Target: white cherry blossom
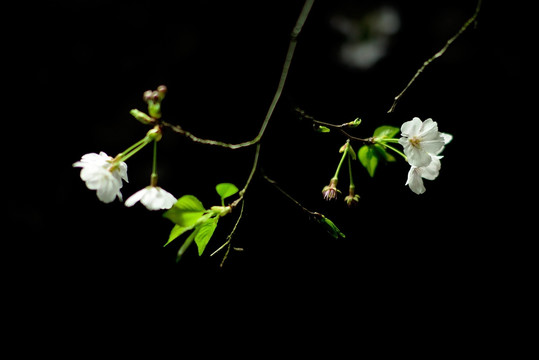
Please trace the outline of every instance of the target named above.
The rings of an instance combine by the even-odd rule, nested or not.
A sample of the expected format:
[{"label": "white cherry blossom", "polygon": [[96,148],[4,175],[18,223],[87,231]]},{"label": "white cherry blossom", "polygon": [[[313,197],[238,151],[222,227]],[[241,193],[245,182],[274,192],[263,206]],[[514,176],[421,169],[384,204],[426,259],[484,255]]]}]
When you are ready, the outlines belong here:
[{"label": "white cherry blossom", "polygon": [[441,164],[440,160],[444,157],[439,155],[444,149],[446,144],[450,142],[453,138],[453,136],[449,134],[445,133],[439,133],[445,144],[435,153],[437,154],[430,155],[431,159],[428,165],[420,167],[412,165],[409,171],[407,181],[405,185],[408,185],[413,192],[417,194],[425,193],[426,189],[423,183],[423,179],[432,180],[436,179],[438,176],[441,168]]},{"label": "white cherry blossom", "polygon": [[130,196],[125,202],[125,206],[130,207],[134,205],[135,203],[140,201],[148,210],[162,210],[171,208],[175,204],[177,200],[174,196],[160,187],[156,186],[148,186]]},{"label": "white cherry blossom", "polygon": [[97,196],[102,202],[107,203],[113,202],[117,196],[122,201],[122,195],[120,191],[123,185],[122,180],[128,182],[127,173],[127,165],[121,161],[113,165],[113,158],[102,152],[98,153],[91,153],[83,155],[80,161],[74,163],[72,167],[81,167],[80,177],[85,182],[88,189],[97,191]]},{"label": "white cherry blossom", "polygon": [[437,123],[429,118],[423,122],[418,117],[414,117],[413,119],[404,123],[401,128],[401,137],[398,142],[403,146],[405,154],[411,166],[422,167],[428,166],[432,160],[431,155],[434,155],[440,152],[444,145],[445,141],[438,129]]}]

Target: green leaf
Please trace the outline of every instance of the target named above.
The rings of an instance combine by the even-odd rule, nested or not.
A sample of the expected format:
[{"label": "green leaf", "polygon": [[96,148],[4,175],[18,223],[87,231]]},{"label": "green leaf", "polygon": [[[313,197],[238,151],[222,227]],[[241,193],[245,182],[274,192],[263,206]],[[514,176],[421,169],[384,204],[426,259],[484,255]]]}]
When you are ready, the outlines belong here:
[{"label": "green leaf", "polygon": [[393,138],[400,130],[399,128],[391,126],[383,125],[385,126],[381,126],[376,129],[375,129],[373,137],[378,138],[384,138],[382,137],[389,138]]},{"label": "green leaf", "polygon": [[381,158],[389,162],[395,162],[396,160],[394,156],[387,152],[387,151],[382,145],[376,144],[373,147],[375,152],[377,153],[379,158]]},{"label": "green leaf", "polygon": [[177,254],[176,262],[179,262],[181,258],[185,252],[189,247],[192,243],[198,233],[199,229],[195,229],[185,241],[181,247],[180,248]]},{"label": "green leaf", "polygon": [[234,184],[230,183],[221,183],[216,186],[216,190],[217,192],[220,196],[222,200],[223,200],[237,193],[239,190]]},{"label": "green leaf", "polygon": [[322,215],[319,221],[324,226],[326,230],[334,239],[338,239],[340,235],[340,237],[345,238],[345,234],[341,232],[339,228],[329,219],[323,215]]},{"label": "green leaf", "polygon": [[172,208],[167,211],[162,215],[170,220],[174,223],[183,227],[191,227],[195,225],[197,221],[204,213],[206,211],[201,202],[195,197],[191,195],[185,195],[178,199]]},{"label": "green leaf", "polygon": [[317,132],[324,133],[329,133],[331,131],[328,127],[320,125],[316,126],[315,125],[315,129]]},{"label": "green leaf", "polygon": [[367,170],[370,176],[373,177],[377,166],[379,161],[379,154],[372,145],[363,145],[358,152],[358,157],[361,163]]},{"label": "green leaf", "polygon": [[[170,234],[167,242],[164,246],[168,245],[171,242],[187,231],[194,230],[184,242],[179,251],[177,257],[177,261],[179,261],[181,257],[194,240],[197,244],[199,251],[199,255],[201,255],[204,249],[217,225],[218,217],[214,217],[213,213],[207,213],[198,218],[198,219],[194,225],[187,227],[183,227],[179,225],[174,226]],[[212,233],[209,233],[210,229]]]},{"label": "green leaf", "polygon": [[211,238],[217,226],[218,217],[214,218],[211,218],[199,226],[197,228],[197,233],[194,239],[196,244],[197,244],[199,256],[202,254],[207,244]]},{"label": "green leaf", "polygon": [[354,128],[360,125],[362,121],[360,118],[356,118],[354,121],[347,123],[348,128],[349,127]]},{"label": "green leaf", "polygon": [[175,225],[171,231],[167,242],[164,246],[168,245],[171,242],[187,231],[191,230],[194,228],[194,224],[193,226],[185,227],[179,225]]}]

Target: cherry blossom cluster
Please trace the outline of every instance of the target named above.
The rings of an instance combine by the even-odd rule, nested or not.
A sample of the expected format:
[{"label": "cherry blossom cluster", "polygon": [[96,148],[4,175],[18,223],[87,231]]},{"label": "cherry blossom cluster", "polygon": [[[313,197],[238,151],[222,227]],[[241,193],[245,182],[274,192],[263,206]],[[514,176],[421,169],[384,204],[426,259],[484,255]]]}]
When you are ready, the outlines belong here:
[{"label": "cherry blossom cluster", "polygon": [[[121,191],[123,185],[123,181],[128,182],[127,165],[125,161],[143,148],[152,143],[154,152],[153,163],[150,185],[136,192],[125,201],[125,206],[130,207],[140,201],[148,210],[161,210],[170,209],[177,200],[174,196],[157,185],[156,157],[157,143],[162,137],[162,130],[160,125],[156,124],[153,129],[147,132],[146,136],[115,157],[108,156],[105,152],[84,154],[80,161],[75,162],[72,166],[81,168],[80,176],[90,190],[96,190],[98,199],[105,203],[113,202],[117,197],[121,202],[123,199]],[[131,114],[138,120],[145,124],[152,124],[157,122],[161,115],[160,108],[161,103],[167,90],[165,86],[161,86],[155,91],[146,91],[143,96],[144,101],[148,104],[149,115],[137,110],[132,110]]]},{"label": "cherry blossom cluster", "polygon": [[[399,132],[399,128],[388,126],[382,126],[377,129],[372,137],[365,139],[356,138],[344,133],[350,137],[340,150],[343,154],[336,171],[329,184],[323,188],[322,193],[325,200],[335,200],[342,192],[337,188],[341,167],[347,157],[350,176],[349,195],[344,199],[349,207],[359,204],[359,196],[356,192],[352,174],[351,160],[359,159],[372,177],[380,160],[392,162],[396,159],[386,151],[391,150],[401,156],[411,167],[405,184],[416,194],[423,194],[426,190],[422,179],[433,180],[438,177],[441,167],[441,153],[445,147],[453,138],[450,134],[439,132],[437,124],[430,118],[422,122],[417,116],[401,125],[400,132],[402,136],[398,139],[393,137]],[[357,157],[350,144],[350,139],[359,140],[366,144],[359,150]],[[402,152],[391,145],[398,142],[403,148]]]},{"label": "cherry blossom cluster", "polygon": [[429,118],[423,122],[417,116],[411,120],[404,123],[401,128],[401,137],[398,143],[403,146],[406,157],[408,162],[411,166],[406,183],[415,194],[423,194],[426,190],[423,183],[423,179],[433,180],[438,177],[441,167],[440,159],[444,157],[439,155],[444,150],[445,146],[452,140],[453,136],[449,134],[438,131],[438,127],[436,122]]}]

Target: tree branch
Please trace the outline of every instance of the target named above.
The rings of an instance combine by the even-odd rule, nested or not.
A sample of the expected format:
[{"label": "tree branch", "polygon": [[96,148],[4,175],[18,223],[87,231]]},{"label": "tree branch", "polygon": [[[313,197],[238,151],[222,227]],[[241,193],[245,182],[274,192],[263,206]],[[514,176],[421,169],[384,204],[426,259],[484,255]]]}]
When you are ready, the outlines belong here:
[{"label": "tree branch", "polygon": [[407,90],[430,63],[436,59],[442,56],[448,48],[468,27],[471,24],[475,21],[479,13],[481,6],[482,0],[478,0],[477,6],[475,11],[471,18],[468,19],[455,35],[446,42],[445,46],[426,61],[423,64],[417,71],[413,77],[403,90],[394,98],[394,101],[391,107],[388,111],[388,113],[392,113],[395,109],[397,103]]},{"label": "tree branch", "polygon": [[235,144],[213,140],[200,138],[185,130],[178,125],[174,125],[167,122],[162,121],[161,124],[180,134],[185,136],[192,140],[192,141],[208,145],[220,146],[231,149],[236,149],[251,146],[260,142],[263,136],[282,93],[286,80],[297,43],[297,38],[302,29],[314,2],[314,0],[306,0],[294,28],[291,33],[289,45],[278,85],[272,101],[267,112],[258,134],[253,140]]}]

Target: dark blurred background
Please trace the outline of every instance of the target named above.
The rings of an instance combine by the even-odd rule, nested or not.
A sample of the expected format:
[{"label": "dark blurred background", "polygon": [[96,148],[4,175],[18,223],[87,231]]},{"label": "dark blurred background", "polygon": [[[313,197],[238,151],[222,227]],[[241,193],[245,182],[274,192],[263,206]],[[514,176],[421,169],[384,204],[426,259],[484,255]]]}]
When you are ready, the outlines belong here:
[{"label": "dark blurred background", "polygon": [[[48,1],[23,10],[24,20],[9,44],[16,63],[9,75],[16,77],[16,96],[24,101],[17,112],[18,153],[28,154],[16,161],[17,182],[7,196],[14,209],[7,217],[15,232],[6,236],[5,259],[18,259],[10,272],[28,274],[24,283],[16,283],[37,296],[49,298],[59,313],[82,311],[88,320],[100,317],[103,309],[118,311],[120,317],[130,319],[123,305],[150,306],[157,318],[174,306],[180,314],[196,306],[198,300],[215,301],[198,311],[232,317],[231,313],[265,300],[277,307],[300,308],[306,301],[322,307],[320,298],[330,298],[331,311],[354,313],[361,301],[367,309],[394,311],[396,305],[411,304],[433,310],[443,307],[446,321],[464,309],[478,307],[473,297],[503,277],[505,260],[498,258],[502,245],[485,231],[505,225],[494,218],[503,195],[497,189],[510,177],[491,168],[495,161],[487,150],[497,126],[519,115],[516,104],[522,57],[516,12],[486,0],[477,21],[441,57],[430,65],[405,94],[392,114],[387,113],[395,96],[402,90],[422,63],[443,47],[475,11],[476,1],[316,1],[301,34],[283,95],[262,142],[260,169],[307,208],[327,215],[348,237],[335,240],[257,173],[246,196],[244,214],[231,243],[244,251],[231,251],[223,268],[219,267],[224,252],[208,256],[227,239],[239,212],[222,219],[203,256],[199,257],[193,245],[180,264],[174,262],[181,239],[163,249],[173,223],[139,205],[126,209],[122,203],[103,204],[84,184],[72,164],[86,153],[104,151],[112,157],[144,136],[148,129],[128,115],[131,108],[145,109],[141,93],[165,83],[169,90],[163,105],[164,120],[180,125],[200,137],[238,143],[255,137],[275,92],[292,29],[303,1],[250,2],[194,1],[173,4],[154,2]],[[439,179],[424,182],[428,191],[419,197],[404,186],[409,166],[402,161],[380,165],[373,180],[357,162],[354,169],[360,204],[349,210],[342,201],[325,203],[320,192],[330,181],[341,155],[337,151],[345,140],[339,133],[319,134],[293,110],[297,106],[321,121],[339,124],[360,117],[364,121],[352,134],[367,138],[378,125],[399,125],[415,116],[435,119],[441,131],[454,134],[454,141],[446,147]],[[192,193],[207,207],[220,203],[214,188],[218,182],[232,182],[242,189],[251,169],[255,147],[231,151],[197,144],[166,130],[158,151],[159,184],[177,197]],[[124,199],[150,182],[151,148],[145,149],[128,161],[130,182],[122,190]],[[340,189],[347,195],[347,168],[341,175]]]}]

